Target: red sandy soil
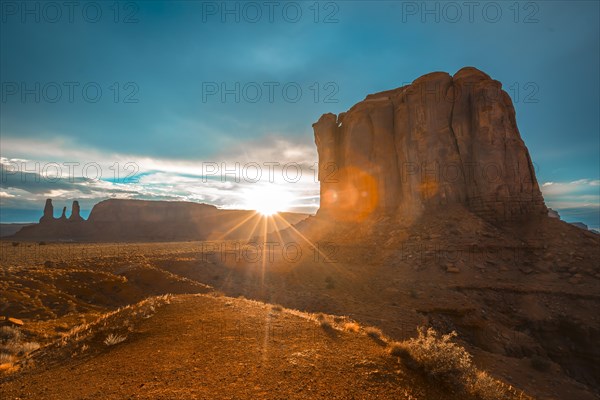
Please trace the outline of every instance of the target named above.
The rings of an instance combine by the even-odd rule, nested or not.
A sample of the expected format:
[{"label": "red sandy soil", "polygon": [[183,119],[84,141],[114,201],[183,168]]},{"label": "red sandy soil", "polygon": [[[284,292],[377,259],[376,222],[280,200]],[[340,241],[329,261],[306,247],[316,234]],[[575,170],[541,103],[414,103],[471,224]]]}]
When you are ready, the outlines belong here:
[{"label": "red sandy soil", "polygon": [[109,347],[97,340],[90,342],[89,347],[83,354],[57,359],[49,356],[0,385],[2,399],[257,399],[263,398],[276,399],[464,399],[439,388],[404,368],[396,358],[389,356],[383,347],[364,334],[324,329],[307,314],[273,308],[269,305],[247,300],[201,295],[176,296],[170,304],[160,307],[155,315],[142,321],[124,342]]},{"label": "red sandy soil", "polygon": [[[24,319],[24,336],[43,345],[58,339],[70,328],[80,323],[92,321],[103,313],[141,300],[147,296],[168,293],[206,293],[212,287],[231,297],[243,296],[299,310],[349,316],[363,325],[378,326],[390,339],[399,340],[414,336],[418,325],[432,326],[441,332],[457,331],[460,342],[473,354],[476,366],[540,399],[597,399],[600,392],[598,378],[600,327],[600,236],[554,219],[544,218],[526,224],[492,225],[468,213],[457,210],[443,215],[426,215],[414,224],[382,219],[372,224],[340,225],[323,237],[311,236],[310,242],[297,235],[284,235],[279,244],[256,261],[253,254],[239,251],[244,248],[257,249],[246,241],[108,244],[44,244],[1,242],[0,285],[1,314]],[[293,261],[284,257],[281,248],[285,243],[295,243],[302,249],[302,256]],[[183,320],[195,316],[191,308],[178,317]],[[175,334],[165,334],[165,339],[175,340]],[[74,381],[70,371],[63,379]],[[238,354],[228,362],[237,362]],[[541,367],[534,361],[543,360]]]}]

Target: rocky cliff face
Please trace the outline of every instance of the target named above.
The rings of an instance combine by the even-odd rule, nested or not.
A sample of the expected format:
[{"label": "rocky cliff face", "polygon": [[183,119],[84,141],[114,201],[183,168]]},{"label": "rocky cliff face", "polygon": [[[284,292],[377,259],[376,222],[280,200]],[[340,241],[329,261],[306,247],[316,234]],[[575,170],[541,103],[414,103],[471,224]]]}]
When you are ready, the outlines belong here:
[{"label": "rocky cliff face", "polygon": [[430,73],[415,80],[411,85],[371,95],[341,115],[325,114],[313,126],[319,157],[319,173],[321,202],[319,214],[341,219],[358,219],[377,213],[393,213],[403,216],[418,216],[428,208],[437,208],[454,203],[463,204],[470,210],[491,220],[503,220],[547,213],[528,151],[517,128],[514,109],[509,95],[501,89],[501,84],[475,68],[468,67],[460,70],[454,76],[441,72]]}]

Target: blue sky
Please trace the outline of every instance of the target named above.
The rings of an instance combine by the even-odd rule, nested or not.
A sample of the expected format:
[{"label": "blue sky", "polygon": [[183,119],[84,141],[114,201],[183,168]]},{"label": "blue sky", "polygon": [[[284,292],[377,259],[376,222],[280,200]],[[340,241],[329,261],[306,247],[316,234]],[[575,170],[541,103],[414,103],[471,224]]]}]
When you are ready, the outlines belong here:
[{"label": "blue sky", "polygon": [[[33,221],[40,217],[44,197],[53,197],[58,209],[77,197],[86,213],[100,199],[115,196],[139,198],[203,201],[226,207],[244,207],[244,191],[254,182],[200,178],[214,162],[245,165],[250,162],[263,163],[299,163],[305,174],[289,188],[298,200],[289,206],[294,210],[313,211],[318,204],[318,184],[309,170],[316,160],[311,124],[323,113],[345,111],[368,93],[399,87],[432,70],[454,73],[465,65],[476,66],[501,82],[514,101],[520,132],[530,151],[547,204],[571,221],[581,221],[596,228],[600,225],[599,26],[600,4],[595,1],[507,2],[480,2],[471,11],[461,2],[344,1],[322,2],[275,2],[272,15],[264,3],[179,1],[121,2],[81,2],[71,11],[59,1],[59,10],[34,1],[1,3],[0,70],[2,84],[0,152],[5,169],[0,189],[2,222]],[[61,165],[60,179],[36,179],[36,175],[56,171],[49,162]],[[239,85],[239,101],[232,92],[221,97],[222,84],[231,91]],[[9,174],[24,167],[33,175]],[[70,174],[64,163],[79,163]],[[95,179],[96,163],[103,172]],[[137,179],[122,180],[130,172]]]}]

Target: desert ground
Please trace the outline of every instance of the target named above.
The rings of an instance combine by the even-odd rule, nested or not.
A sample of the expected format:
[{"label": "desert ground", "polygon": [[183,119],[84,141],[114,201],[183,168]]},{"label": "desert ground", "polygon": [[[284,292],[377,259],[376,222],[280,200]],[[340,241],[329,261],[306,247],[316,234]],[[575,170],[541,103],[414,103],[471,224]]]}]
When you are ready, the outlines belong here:
[{"label": "desert ground", "polygon": [[[469,213],[456,210],[444,225],[436,215],[424,216],[418,225],[403,226],[384,219],[359,225],[337,223],[335,233],[313,240],[286,232],[254,241],[232,241],[145,243],[49,243],[2,241],[1,314],[21,320],[23,325],[2,327],[2,398],[149,398],[386,398],[425,399],[503,398],[594,399],[598,394],[598,321],[599,236],[552,218],[540,218],[525,229],[517,223],[501,229]],[[408,349],[420,326],[431,327],[441,334],[456,331],[452,342],[472,355],[476,375],[486,371],[487,386],[461,375],[452,379],[432,373],[398,348]],[[443,339],[437,336],[437,349],[444,349]]]}]

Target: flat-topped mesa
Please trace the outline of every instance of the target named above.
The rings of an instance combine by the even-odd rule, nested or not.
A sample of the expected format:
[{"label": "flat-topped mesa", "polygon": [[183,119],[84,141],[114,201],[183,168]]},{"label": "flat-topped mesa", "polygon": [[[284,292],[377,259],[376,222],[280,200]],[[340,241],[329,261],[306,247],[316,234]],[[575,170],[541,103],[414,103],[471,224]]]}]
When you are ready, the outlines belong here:
[{"label": "flat-topped mesa", "polygon": [[98,203],[92,208],[87,222],[98,223],[111,223],[115,222],[122,223],[162,223],[167,224],[176,222],[180,224],[189,223],[196,219],[200,219],[204,217],[209,213],[217,212],[218,208],[212,205],[189,202],[151,201],[132,199],[108,199]]},{"label": "flat-topped mesa", "polygon": [[510,97],[502,88],[501,84],[475,68],[465,67],[452,76],[444,72],[434,72],[416,79],[411,85],[370,95],[341,115],[325,114],[313,125],[320,166],[319,174],[321,201],[319,214],[344,219],[354,219],[377,213],[395,213],[404,216],[415,216],[426,210],[453,204],[462,204],[472,211],[491,220],[502,220],[546,214],[547,210],[537,182],[528,151],[517,128],[514,109]]}]

